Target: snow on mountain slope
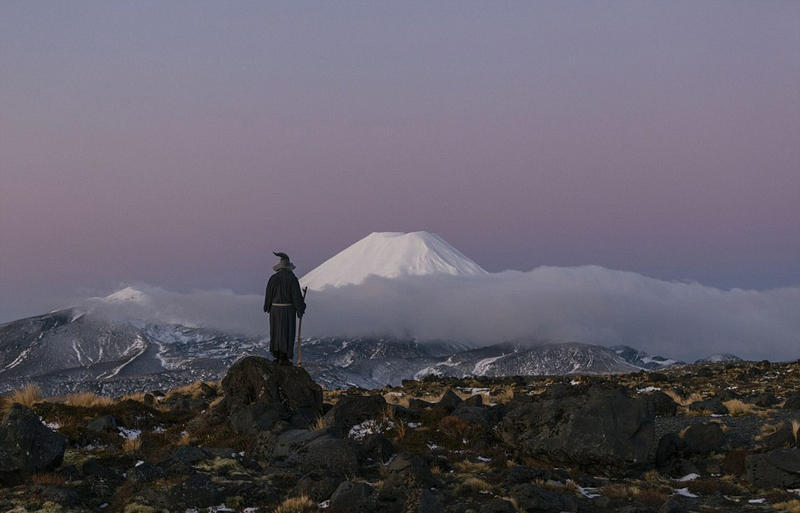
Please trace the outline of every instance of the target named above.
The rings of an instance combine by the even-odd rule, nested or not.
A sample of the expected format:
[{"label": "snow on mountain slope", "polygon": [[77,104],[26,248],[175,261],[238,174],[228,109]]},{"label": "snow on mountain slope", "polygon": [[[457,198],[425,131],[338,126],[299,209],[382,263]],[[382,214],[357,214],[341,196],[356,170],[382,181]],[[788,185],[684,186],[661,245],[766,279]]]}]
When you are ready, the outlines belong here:
[{"label": "snow on mountain slope", "polygon": [[392,278],[411,275],[445,274],[463,276],[475,276],[489,274],[483,269],[437,235],[423,231],[409,233],[397,232],[375,232],[360,240],[326,261],[302,277],[301,284],[315,290],[351,284],[359,284],[370,275]]}]

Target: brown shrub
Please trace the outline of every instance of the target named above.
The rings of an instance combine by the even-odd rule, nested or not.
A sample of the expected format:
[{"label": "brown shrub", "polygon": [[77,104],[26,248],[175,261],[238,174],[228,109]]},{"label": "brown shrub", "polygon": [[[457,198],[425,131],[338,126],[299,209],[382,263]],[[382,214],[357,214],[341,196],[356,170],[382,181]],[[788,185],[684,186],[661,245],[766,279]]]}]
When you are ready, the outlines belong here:
[{"label": "brown shrub", "polygon": [[455,416],[449,415],[444,417],[443,417],[439,423],[439,427],[442,433],[449,438],[455,441],[463,443],[466,441],[467,443],[480,433],[480,426],[472,424],[465,420]]},{"label": "brown shrub", "polygon": [[66,484],[66,480],[63,476],[56,473],[37,473],[39,474],[34,474],[31,478],[32,483],[38,485],[47,485],[62,486]]},{"label": "brown shrub", "polygon": [[3,407],[6,409],[14,403],[18,403],[26,407],[31,408],[34,404],[43,400],[41,389],[37,384],[26,384],[23,388],[15,390],[7,397]]},{"label": "brown shrub", "polygon": [[690,492],[701,495],[712,495],[716,494],[725,495],[737,495],[741,493],[741,491],[736,485],[729,481],[720,479],[710,478],[698,478],[687,483],[687,486]]},{"label": "brown shrub", "polygon": [[283,501],[278,507],[273,510],[273,513],[316,513],[318,509],[317,504],[306,495],[300,495],[302,496],[288,498]]}]

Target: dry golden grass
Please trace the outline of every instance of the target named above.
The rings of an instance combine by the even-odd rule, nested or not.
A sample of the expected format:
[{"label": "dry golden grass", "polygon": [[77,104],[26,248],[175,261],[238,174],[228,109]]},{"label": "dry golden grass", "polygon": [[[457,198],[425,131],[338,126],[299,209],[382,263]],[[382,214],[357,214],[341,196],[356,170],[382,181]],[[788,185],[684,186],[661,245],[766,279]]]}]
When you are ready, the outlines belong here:
[{"label": "dry golden grass", "polygon": [[485,462],[474,462],[467,460],[456,462],[452,465],[458,472],[467,474],[471,474],[486,473],[490,471],[490,466]]},{"label": "dry golden grass", "polygon": [[441,475],[442,473],[442,468],[438,465],[433,465],[430,470],[433,475]]},{"label": "dry golden grass", "polygon": [[66,483],[66,479],[62,476],[58,474],[54,473],[37,473],[39,474],[34,474],[31,478],[32,483],[38,485],[47,485],[64,486]]},{"label": "dry golden grass", "polygon": [[31,408],[34,404],[43,400],[41,390],[39,386],[35,384],[28,384],[22,388],[14,391],[6,397],[6,401],[4,403],[4,409],[8,409],[14,403],[18,403],[29,408]]},{"label": "dry golden grass", "polygon": [[469,477],[462,482],[462,486],[463,486],[475,492],[486,491],[490,491],[493,487],[485,481],[478,478],[473,477]]},{"label": "dry golden grass", "polygon": [[66,395],[63,400],[64,403],[70,406],[91,408],[101,406],[109,406],[115,403],[114,399],[106,396],[102,396],[89,392],[84,392],[80,393],[75,393]]},{"label": "dry golden grass", "polygon": [[642,491],[639,487],[631,485],[618,483],[611,483],[600,488],[599,492],[603,495],[612,498],[624,498],[636,496]]},{"label": "dry golden grass", "polygon": [[685,397],[682,396],[673,390],[667,389],[662,391],[669,396],[678,404],[685,407],[694,402],[703,400],[703,396],[697,393],[692,393]]},{"label": "dry golden grass", "polygon": [[494,402],[500,404],[504,404],[510,402],[514,397],[515,393],[513,387],[504,387],[499,393],[495,393],[489,398],[491,402]]},{"label": "dry golden grass", "polygon": [[781,511],[785,511],[789,513],[800,513],[800,500],[795,499],[784,502],[775,503],[771,505],[773,509]]},{"label": "dry golden grass", "polygon": [[791,424],[792,428],[792,430],[795,442],[799,441],[798,440],[798,433],[800,430],[800,421],[796,420],[792,420]]},{"label": "dry golden grass", "polygon": [[316,431],[321,430],[326,428],[326,422],[323,416],[319,415],[315,420],[308,428],[312,431]]},{"label": "dry golden grass", "polygon": [[124,453],[128,454],[132,454],[137,453],[140,451],[142,445],[142,441],[140,437],[134,438],[126,438],[123,443],[122,448]]},{"label": "dry golden grass", "polygon": [[179,439],[176,443],[176,445],[181,446],[187,446],[191,444],[192,439],[190,434],[186,431],[185,431],[181,433],[181,437]]},{"label": "dry golden grass", "polygon": [[645,472],[643,476],[644,481],[650,484],[662,484],[666,482],[662,475],[655,469],[652,469]]},{"label": "dry golden grass", "polygon": [[398,440],[402,440],[406,437],[407,431],[407,425],[403,421],[398,419],[395,423],[394,429],[395,431],[396,437]]},{"label": "dry golden grass", "polygon": [[723,401],[723,405],[727,408],[730,415],[735,416],[754,414],[758,409],[754,404],[746,403],[738,399],[732,399],[727,401]]},{"label": "dry golden grass", "polygon": [[172,397],[176,395],[188,395],[193,399],[197,399],[203,396],[205,392],[204,391],[207,387],[211,387],[212,389],[219,390],[219,386],[218,382],[207,382],[202,380],[198,380],[193,383],[176,388],[170,391],[165,398]]},{"label": "dry golden grass", "polygon": [[137,393],[132,393],[126,394],[120,397],[118,401],[131,400],[139,402],[144,403],[144,397],[146,393],[144,392],[135,392]]},{"label": "dry golden grass", "polygon": [[278,507],[273,510],[273,513],[316,513],[318,507],[316,503],[306,495],[301,495],[299,496],[285,499]]},{"label": "dry golden grass", "polygon": [[669,499],[669,494],[662,490],[654,488],[641,489],[636,495],[637,500],[649,506],[659,506],[665,503]]}]

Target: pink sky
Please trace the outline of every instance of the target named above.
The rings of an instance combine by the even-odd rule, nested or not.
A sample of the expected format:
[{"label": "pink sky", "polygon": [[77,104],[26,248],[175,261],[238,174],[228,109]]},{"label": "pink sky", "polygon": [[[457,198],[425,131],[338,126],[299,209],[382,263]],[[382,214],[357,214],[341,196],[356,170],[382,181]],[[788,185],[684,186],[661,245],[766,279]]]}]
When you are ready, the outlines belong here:
[{"label": "pink sky", "polygon": [[229,288],[242,293],[260,292],[277,248],[289,252],[303,273],[372,231],[432,230],[489,270],[594,264],[675,280],[689,279],[720,287],[773,288],[800,283],[800,2],[523,2],[500,5],[464,2],[372,4],[209,2],[102,2],[3,2],[0,11],[0,322],[58,307],[74,295],[107,292],[122,283],[144,282],[175,289]]}]

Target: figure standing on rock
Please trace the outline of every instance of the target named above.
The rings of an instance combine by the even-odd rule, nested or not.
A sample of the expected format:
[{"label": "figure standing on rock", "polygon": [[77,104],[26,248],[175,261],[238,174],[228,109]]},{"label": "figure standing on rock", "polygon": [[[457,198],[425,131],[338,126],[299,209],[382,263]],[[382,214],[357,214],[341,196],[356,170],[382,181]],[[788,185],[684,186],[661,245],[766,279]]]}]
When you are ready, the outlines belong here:
[{"label": "figure standing on rock", "polygon": [[296,331],[296,322],[295,317],[302,318],[306,308],[305,303],[298,279],[293,272],[295,265],[290,260],[287,254],[280,252],[272,252],[281,259],[279,263],[273,266],[274,274],[270,277],[266,289],[264,311],[269,314],[270,334],[270,352],[280,365],[291,365],[291,360],[294,353],[294,342]]}]

